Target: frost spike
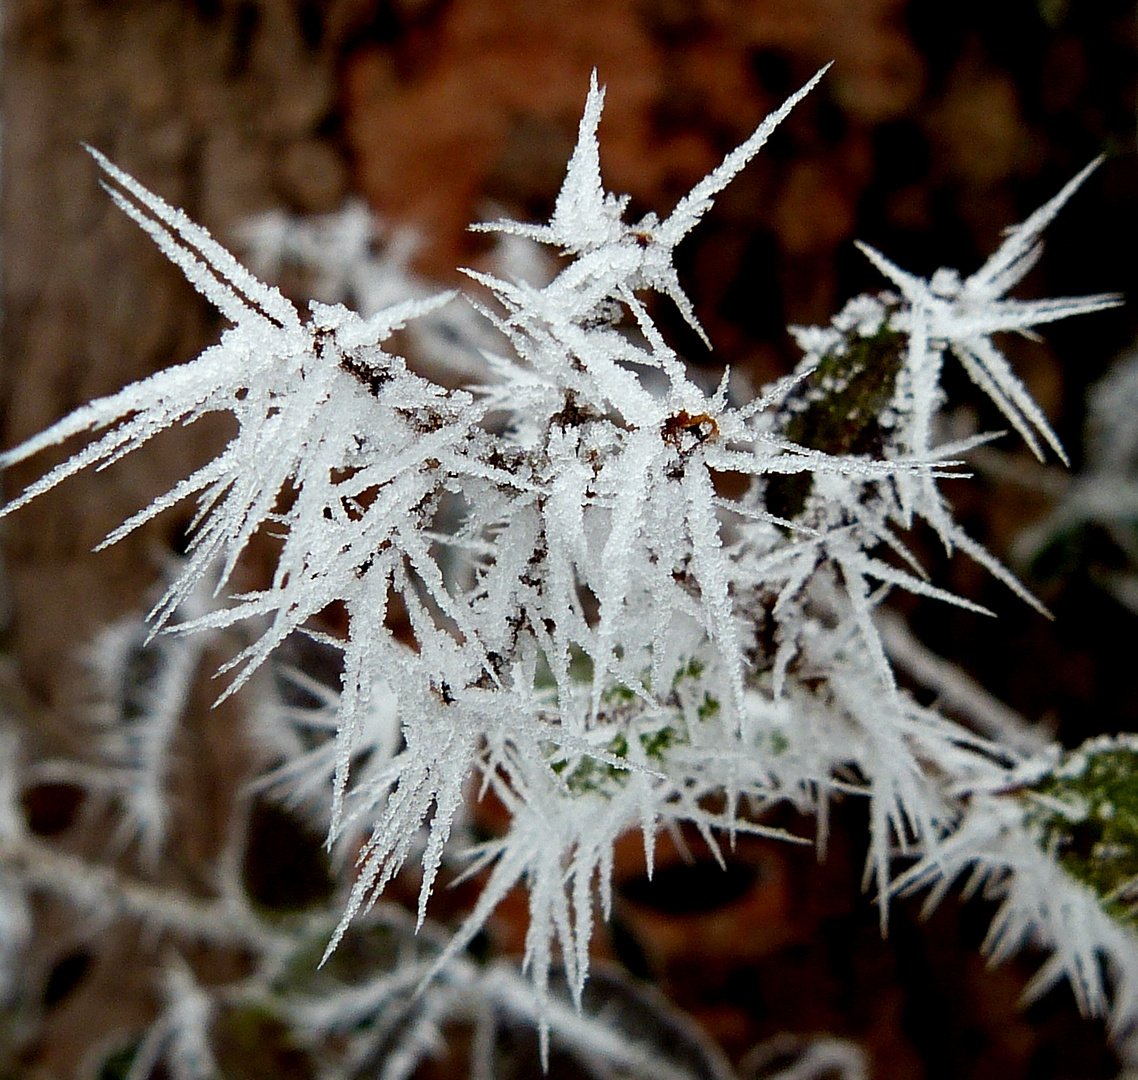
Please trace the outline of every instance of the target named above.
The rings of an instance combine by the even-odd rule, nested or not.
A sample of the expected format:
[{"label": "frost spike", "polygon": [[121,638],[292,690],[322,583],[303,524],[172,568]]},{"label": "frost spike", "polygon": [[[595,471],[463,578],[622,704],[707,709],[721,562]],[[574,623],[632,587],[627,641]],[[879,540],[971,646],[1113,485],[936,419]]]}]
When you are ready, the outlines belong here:
[{"label": "frost spike", "polygon": [[280,328],[299,329],[300,323],[294,306],[275,288],[265,285],[247,270],[202,227],[191,221],[183,211],[175,209],[111,162],[96,149],[84,144],[103,171],[154,216],[149,218],[124,195],[108,184],[103,184],[116,203],[145,229],[168,256],[183,270],[191,284],[236,323],[240,314],[257,312]]},{"label": "frost spike", "polygon": [[981,268],[966,281],[965,288],[975,296],[990,299],[997,298],[1022,279],[1038,257],[1040,235],[1069,199],[1105,159],[1100,155],[1069,180],[1055,196],[1036,210],[1023,222],[1006,230],[1005,240]]},{"label": "frost spike", "polygon": [[773,132],[792,110],[815,86],[832,65],[833,60],[818,70],[812,78],[790,97],[774,112],[768,115],[750,137],[728,154],[724,161],[695,186],[680,201],[666,220],[654,230],[659,241],[673,248],[694,227],[713,204],[714,198],[746,165],[765,144]]}]

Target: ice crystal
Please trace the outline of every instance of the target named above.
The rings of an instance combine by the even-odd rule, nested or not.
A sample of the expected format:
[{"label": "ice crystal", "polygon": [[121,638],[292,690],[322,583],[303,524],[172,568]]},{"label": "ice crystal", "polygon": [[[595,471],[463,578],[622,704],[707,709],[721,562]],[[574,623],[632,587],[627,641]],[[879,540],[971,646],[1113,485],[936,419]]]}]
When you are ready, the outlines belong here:
[{"label": "ice crystal", "polygon": [[934,885],[928,904],[937,903],[955,879],[966,874],[966,893],[980,890],[1001,903],[983,947],[994,962],[1002,961],[1030,943],[1053,953],[1024,992],[1029,1001],[1065,977],[1085,1013],[1110,1016],[1116,1033],[1124,1031],[1138,1017],[1138,970],[1133,929],[1138,847],[1135,843],[1135,780],[1138,749],[1133,736],[1092,740],[1074,752],[1058,756],[1053,747],[1015,766],[993,788],[990,781],[971,788],[963,817],[953,834],[897,880],[896,889]]},{"label": "ice crystal", "polygon": [[929,447],[932,417],[940,404],[940,368],[945,350],[952,352],[976,385],[988,395],[1040,460],[1044,456],[1039,441],[1041,437],[1066,464],[1067,456],[1043,413],[991,339],[993,333],[1012,331],[1027,335],[1038,325],[1118,304],[1118,297],[1110,295],[1028,301],[1005,299],[1003,295],[1026,275],[1042,254],[1041,233],[1100,162],[1101,158],[1088,165],[1024,222],[1008,230],[1004,242],[979,270],[963,281],[956,270],[941,267],[927,282],[900,269],[867,244],[858,246],[901,292],[909,307],[902,327],[910,338],[908,363],[913,420],[909,444],[915,453]]}]

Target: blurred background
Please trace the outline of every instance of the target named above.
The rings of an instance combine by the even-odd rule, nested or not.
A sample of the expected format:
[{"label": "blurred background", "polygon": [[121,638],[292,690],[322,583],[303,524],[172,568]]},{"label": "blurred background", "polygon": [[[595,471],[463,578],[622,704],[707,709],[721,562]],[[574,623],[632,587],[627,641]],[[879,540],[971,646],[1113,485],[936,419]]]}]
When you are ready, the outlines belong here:
[{"label": "blurred background", "polygon": [[[835,65],[680,248],[680,278],[716,348],[711,354],[663,302],[657,312],[690,362],[718,371],[728,363],[757,386],[790,370],[797,358],[785,325],[828,321],[848,297],[883,284],[852,243],[864,239],[906,269],[926,276],[943,264],[971,273],[1016,224],[1096,155],[1107,158],[1048,231],[1046,253],[1017,295],[1137,294],[1136,17],[1131,0],[400,0],[3,0],[0,439],[9,447],[91,398],[197,354],[223,329],[219,318],[101,191],[86,142],[231,245],[249,216],[269,210],[325,215],[357,195],[388,222],[417,230],[416,271],[446,286],[460,282],[455,267],[483,265],[487,242],[465,226],[505,214],[536,221],[552,210],[593,67],[609,90],[599,138],[607,187],[631,195],[631,213],[665,212],[783,99],[829,60]],[[1021,1013],[1015,1003],[1033,959],[988,973],[975,950],[987,920],[983,906],[947,907],[923,924],[914,905],[899,905],[887,942],[859,889],[858,809],[842,808],[852,822],[820,869],[810,853],[760,845],[743,851],[731,887],[710,886],[697,865],[652,886],[631,873],[607,952],[696,1016],[734,1059],[779,1031],[838,1033],[867,1047],[876,1077],[1095,1077],[1115,1074],[1100,1026],[1078,1020],[1066,988]],[[34,736],[44,754],[77,753],[74,719],[86,706],[79,652],[99,627],[134,607],[160,574],[164,549],[180,545],[188,514],[169,513],[106,553],[89,553],[108,531],[210,452],[223,430],[202,423],[96,475],[80,477],[2,524],[7,642],[19,691],[44,719]],[[1042,721],[1070,746],[1097,732],[1138,729],[1134,613],[1097,584],[1105,555],[1086,534],[1017,568],[1057,616],[1048,623],[968,562],[946,559],[926,537],[915,541],[935,580],[999,611],[998,619],[902,600],[916,635],[1033,723]],[[1005,341],[1008,354],[1082,470],[1086,391],[1135,336],[1138,318],[1132,305],[1049,329],[1045,342]],[[960,519],[1000,557],[1015,562],[1016,537],[1050,510],[1055,494],[1010,439],[999,463],[953,488]],[[100,952],[45,1009],[45,1033],[23,1060],[28,1076],[66,1075],[83,1039],[108,1018],[94,1006],[116,971]],[[202,722],[203,776],[230,767],[223,720],[213,713]],[[948,387],[985,428],[1002,424],[956,373]],[[3,478],[8,496],[46,469],[43,457]]]}]

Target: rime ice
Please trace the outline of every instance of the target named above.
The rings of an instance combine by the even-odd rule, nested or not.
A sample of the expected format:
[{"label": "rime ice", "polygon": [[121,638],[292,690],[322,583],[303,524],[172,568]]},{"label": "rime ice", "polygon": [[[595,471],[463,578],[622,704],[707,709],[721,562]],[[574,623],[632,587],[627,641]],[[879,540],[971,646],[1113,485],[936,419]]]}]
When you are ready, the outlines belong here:
[{"label": "rime ice", "polygon": [[[1033,930],[1057,950],[1047,973],[1067,972],[1090,1009],[1106,1008],[1096,953],[1127,973],[1135,967],[1133,933],[1096,914],[1077,938],[1030,906],[1036,889],[1061,896],[1072,912],[1101,911],[1096,896],[1048,858],[1021,807],[1007,795],[1021,756],[917,704],[898,688],[874,612],[892,587],[981,610],[928,582],[902,535],[919,518],[1026,598],[1024,588],[956,524],[936,485],[981,438],[934,446],[944,356],[954,355],[1036,453],[1062,447],[991,337],[1113,304],[1112,296],[1025,302],[1002,298],[1037,258],[1039,235],[1089,169],[1015,230],[981,270],[966,279],[944,269],[925,282],[864,249],[900,293],[854,299],[829,327],[796,330],[806,358],[795,376],[742,407],[697,385],[654,323],[642,294],[660,292],[703,334],[672,265],[674,249],[822,74],[816,75],[661,219],[624,222],[627,198],[604,191],[597,134],[604,98],[594,75],[567,175],[549,223],[483,226],[560,252],[568,262],[543,285],[471,271],[492,299],[475,307],[497,332],[501,355],[478,346],[486,381],[469,391],[446,389],[411,371],[387,344],[394,331],[462,300],[416,292],[362,316],[341,305],[313,303],[307,317],[244,268],[206,233],[93,151],[113,196],[233,325],[200,357],[84,407],[0,459],[6,466],[80,433],[94,440],[6,506],[8,513],[84,468],[113,462],[167,427],[219,411],[234,415],[238,431],[220,454],[110,534],[109,544],[184,498],[198,501],[191,553],[153,613],[155,626],[180,635],[243,624],[256,627],[229,692],[238,687],[295,631],[317,632],[320,612],[340,601],[349,615],[341,687],[317,689],[313,709],[279,708],[273,720],[293,756],[265,781],[328,794],[329,843],[359,852],[357,877],[329,950],[412,856],[423,863],[420,922],[466,799],[489,788],[512,816],[507,833],[465,853],[471,871],[489,870],[478,904],[433,965],[451,964],[509,890],[525,880],[532,914],[524,954],[548,1026],[550,967],[559,955],[578,1001],[587,976],[595,904],[609,914],[614,841],[631,828],[642,831],[648,866],[659,829],[688,824],[712,847],[741,831],[771,833],[762,810],[784,800],[817,817],[822,843],[831,791],[857,791],[870,801],[870,868],[884,922],[898,853],[921,858],[901,884],[944,882],[970,865],[1001,880],[1008,900],[992,941],[998,956]],[[281,538],[273,581],[216,609],[190,601],[208,575],[223,595],[251,539],[268,528]],[[741,497],[722,497],[716,479],[727,472],[745,478]],[[157,747],[170,709],[164,697],[150,710]],[[386,617],[397,596],[410,628],[399,637]],[[964,793],[993,802],[992,814],[964,813]],[[335,731],[334,743],[311,748],[299,731]]]}]

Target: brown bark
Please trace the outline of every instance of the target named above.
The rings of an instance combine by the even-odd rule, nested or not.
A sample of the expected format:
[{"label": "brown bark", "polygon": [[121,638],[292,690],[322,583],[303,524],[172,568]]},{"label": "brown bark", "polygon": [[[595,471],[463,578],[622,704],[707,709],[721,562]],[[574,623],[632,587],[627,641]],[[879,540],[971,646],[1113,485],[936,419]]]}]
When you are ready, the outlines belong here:
[{"label": "brown bark", "polygon": [[[217,337],[219,320],[135,225],[117,210],[98,185],[98,169],[81,147],[87,142],[226,241],[235,223],[252,212],[284,204],[306,213],[333,210],[345,192],[342,156],[318,131],[335,104],[336,86],[330,46],[306,42],[295,2],[276,0],[187,4],[165,0],[105,4],[72,0],[18,0],[5,6],[3,227],[5,323],[0,428],[4,445],[13,445],[88,400],[162,368],[189,359]],[[122,462],[104,474],[80,477],[4,523],[15,612],[15,644],[28,679],[41,695],[54,698],[58,665],[97,625],[125,611],[158,569],[157,551],[182,521],[172,514],[108,552],[92,557],[89,549],[118,521],[147,502],[218,444],[219,427],[203,425]],[[3,478],[8,497],[59,457],[46,454]]]}]

